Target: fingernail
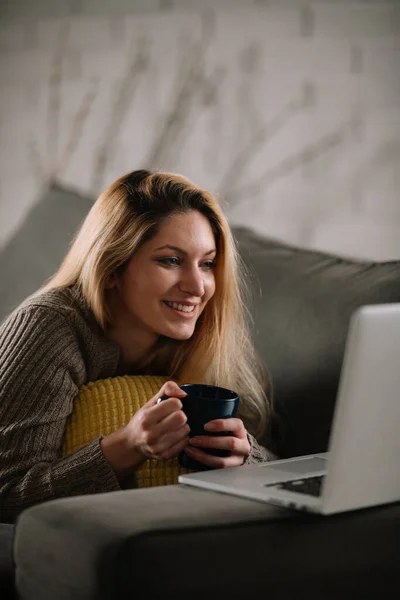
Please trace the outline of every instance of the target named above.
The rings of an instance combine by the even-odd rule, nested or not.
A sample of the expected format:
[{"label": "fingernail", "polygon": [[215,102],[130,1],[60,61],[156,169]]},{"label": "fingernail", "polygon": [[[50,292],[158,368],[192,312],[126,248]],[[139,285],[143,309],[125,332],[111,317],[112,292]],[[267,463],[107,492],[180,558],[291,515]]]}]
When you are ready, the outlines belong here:
[{"label": "fingernail", "polygon": [[204,429],[209,431],[213,431],[217,429],[217,425],[213,423],[209,422],[211,423],[207,423],[204,425]]}]

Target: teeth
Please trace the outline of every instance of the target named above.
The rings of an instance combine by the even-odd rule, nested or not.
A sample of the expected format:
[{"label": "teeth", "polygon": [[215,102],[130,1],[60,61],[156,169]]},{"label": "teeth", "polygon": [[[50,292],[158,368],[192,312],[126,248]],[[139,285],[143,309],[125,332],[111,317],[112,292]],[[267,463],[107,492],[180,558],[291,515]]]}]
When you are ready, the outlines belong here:
[{"label": "teeth", "polygon": [[194,310],[194,306],[193,305],[191,306],[180,304],[173,302],[166,302],[166,304],[177,310],[179,310],[185,312],[191,312]]}]

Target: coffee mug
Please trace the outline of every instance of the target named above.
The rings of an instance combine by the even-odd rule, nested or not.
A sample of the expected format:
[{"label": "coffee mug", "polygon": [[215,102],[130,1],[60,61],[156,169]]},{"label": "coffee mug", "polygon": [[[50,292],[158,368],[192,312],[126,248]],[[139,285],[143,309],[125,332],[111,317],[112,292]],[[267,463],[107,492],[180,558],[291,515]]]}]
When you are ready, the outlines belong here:
[{"label": "coffee mug", "polygon": [[[240,400],[239,395],[234,391],[217,386],[204,384],[183,384],[179,387],[188,395],[180,399],[182,403],[182,409],[187,418],[187,422],[190,428],[189,438],[197,435],[218,436],[229,436],[232,432],[210,432],[204,429],[204,425],[208,422],[215,419],[232,418],[236,416]],[[179,464],[187,469],[200,470],[210,469],[210,467],[193,459],[181,451],[179,458]],[[211,448],[201,448],[205,452],[217,456],[228,456],[230,451]],[[169,398],[169,396],[163,396],[157,401],[159,402]]]}]

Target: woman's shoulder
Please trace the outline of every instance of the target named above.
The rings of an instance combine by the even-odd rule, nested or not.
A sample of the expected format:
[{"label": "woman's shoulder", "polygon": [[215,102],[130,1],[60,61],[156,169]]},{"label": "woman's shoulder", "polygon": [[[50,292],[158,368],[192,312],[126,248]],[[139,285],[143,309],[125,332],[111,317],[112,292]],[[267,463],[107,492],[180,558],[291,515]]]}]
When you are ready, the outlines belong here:
[{"label": "woman's shoulder", "polygon": [[30,347],[41,348],[47,348],[51,353],[62,351],[72,357],[77,365],[81,358],[84,362],[88,381],[113,376],[119,359],[119,349],[115,342],[109,340],[98,324],[93,314],[77,288],[72,287],[47,290],[34,294],[28,298],[13,311],[0,326],[0,349],[10,345],[11,339],[13,348],[25,349]]},{"label": "woman's shoulder", "polygon": [[35,310],[41,310],[41,312],[57,312],[64,316],[72,313],[76,313],[85,316],[91,312],[87,304],[78,290],[75,286],[61,288],[57,288],[36,292],[23,301],[16,309],[18,311],[28,311],[35,312]]},{"label": "woman's shoulder", "polygon": [[72,286],[67,288],[56,288],[35,293],[24,300],[20,305],[16,307],[6,319],[4,325],[8,322],[27,318],[30,322],[39,321],[45,326],[46,321],[57,321],[67,323],[74,328],[78,324],[90,326],[90,323],[94,318],[92,313],[76,287]]}]

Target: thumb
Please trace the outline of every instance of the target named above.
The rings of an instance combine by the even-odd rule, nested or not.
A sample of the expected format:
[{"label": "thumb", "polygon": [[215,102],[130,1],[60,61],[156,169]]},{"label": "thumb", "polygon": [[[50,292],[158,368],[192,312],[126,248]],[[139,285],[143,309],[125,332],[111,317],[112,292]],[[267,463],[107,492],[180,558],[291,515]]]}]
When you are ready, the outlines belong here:
[{"label": "thumb", "polygon": [[176,382],[172,381],[167,381],[163,386],[160,391],[160,396],[165,395],[181,398],[185,397],[187,395],[179,386]]},{"label": "thumb", "polygon": [[146,406],[149,407],[153,406],[157,404],[160,397],[165,395],[180,398],[184,398],[187,394],[180,388],[176,382],[172,381],[167,381],[161,388],[157,394],[146,403]]}]

